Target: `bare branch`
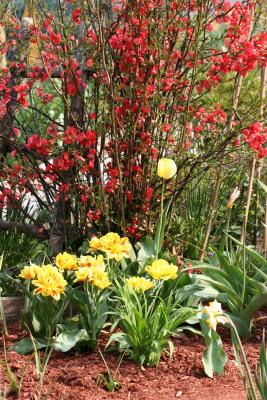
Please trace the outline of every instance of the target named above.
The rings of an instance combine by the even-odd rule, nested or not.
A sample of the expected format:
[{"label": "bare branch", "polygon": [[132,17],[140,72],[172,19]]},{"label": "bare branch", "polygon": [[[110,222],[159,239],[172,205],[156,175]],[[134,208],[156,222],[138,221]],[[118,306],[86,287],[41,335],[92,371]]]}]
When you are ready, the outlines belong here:
[{"label": "bare branch", "polygon": [[14,222],[2,220],[0,220],[0,231],[2,231],[24,233],[33,237],[41,240],[45,240],[49,238],[49,232],[43,228],[37,226],[32,224],[20,222]]}]

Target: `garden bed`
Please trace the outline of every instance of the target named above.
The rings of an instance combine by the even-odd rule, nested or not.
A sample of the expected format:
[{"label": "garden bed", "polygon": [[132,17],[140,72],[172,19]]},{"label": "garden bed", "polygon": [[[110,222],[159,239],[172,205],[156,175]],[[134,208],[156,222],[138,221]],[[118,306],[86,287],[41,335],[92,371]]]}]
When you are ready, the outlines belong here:
[{"label": "garden bed", "polygon": [[[246,398],[239,372],[235,360],[229,332],[221,328],[222,339],[228,358],[224,374],[213,379],[208,378],[204,375],[201,357],[204,347],[202,338],[192,334],[188,333],[174,340],[175,348],[173,358],[169,359],[167,355],[163,357],[157,368],[147,368],[142,371],[138,365],[126,359],[122,361],[116,380],[121,384],[121,389],[113,393],[108,393],[104,388],[96,386],[96,380],[99,373],[105,373],[103,362],[97,352],[89,354],[65,353],[53,353],[48,368],[43,387],[43,397],[52,400],[107,400],[112,399],[121,400],[150,400],[154,399],[169,400],[175,399],[198,400],[245,400]],[[35,376],[34,357],[27,368],[19,400],[37,400],[36,393],[37,380]],[[257,363],[263,324],[262,322],[257,328],[252,340],[243,344],[251,367]],[[10,350],[7,355],[10,368],[15,375],[19,377],[22,369],[26,364],[29,356],[22,356]],[[10,335],[6,342],[8,346],[24,336],[16,322],[8,326]],[[118,354],[109,353],[104,355],[108,365],[114,372],[118,363]],[[4,368],[1,366],[0,376],[2,389],[6,380]],[[108,336],[102,332],[100,346],[103,350]],[[10,392],[7,399],[15,398]],[[1,360],[3,356],[3,348],[1,344]]]}]

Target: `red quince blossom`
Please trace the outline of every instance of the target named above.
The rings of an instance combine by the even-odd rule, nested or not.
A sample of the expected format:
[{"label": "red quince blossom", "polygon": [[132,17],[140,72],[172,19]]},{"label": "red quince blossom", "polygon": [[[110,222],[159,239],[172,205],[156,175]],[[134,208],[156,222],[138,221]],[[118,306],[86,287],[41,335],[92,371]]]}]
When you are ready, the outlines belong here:
[{"label": "red quince blossom", "polygon": [[88,219],[93,222],[95,222],[99,220],[101,216],[101,214],[102,214],[100,209],[98,209],[94,211],[93,210],[89,210],[87,214]]},{"label": "red quince blossom", "polygon": [[38,134],[34,134],[28,138],[28,140],[25,146],[27,150],[33,150],[40,154],[44,156],[48,156],[50,152],[52,143],[52,141],[47,139],[41,138]]},{"label": "red quince blossom", "polygon": [[54,33],[52,30],[50,33],[50,39],[53,44],[58,45],[61,43],[61,34],[59,33]]},{"label": "red quince blossom", "polygon": [[243,130],[243,134],[244,140],[249,145],[252,150],[254,150],[259,158],[263,158],[266,157],[267,153],[267,127],[263,127],[263,125],[261,122],[257,121],[249,126],[249,127]]},{"label": "red quince blossom", "polygon": [[153,188],[149,187],[147,189],[146,187],[145,200],[148,202],[150,202],[152,198],[153,194]]},{"label": "red quince blossom", "polygon": [[78,24],[76,25],[80,24],[81,20],[80,18],[81,16],[81,9],[77,8],[73,10],[72,13],[72,18],[75,24]]}]

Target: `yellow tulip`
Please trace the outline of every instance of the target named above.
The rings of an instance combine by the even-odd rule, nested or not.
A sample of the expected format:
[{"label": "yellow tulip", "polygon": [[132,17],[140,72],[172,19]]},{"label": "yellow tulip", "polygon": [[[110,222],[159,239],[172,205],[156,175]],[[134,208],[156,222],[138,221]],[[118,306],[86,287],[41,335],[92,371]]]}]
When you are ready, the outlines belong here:
[{"label": "yellow tulip", "polygon": [[110,286],[112,282],[109,280],[108,275],[107,273],[100,268],[101,269],[97,268],[99,269],[94,272],[93,278],[91,281],[91,283],[95,286],[100,289],[104,289]]},{"label": "yellow tulip", "polygon": [[31,280],[36,278],[37,274],[37,273],[40,268],[38,265],[33,264],[29,266],[26,266],[23,268],[18,276],[26,280]]},{"label": "yellow tulip", "polygon": [[165,158],[161,158],[158,163],[157,172],[158,176],[166,180],[169,179],[170,179],[175,175],[177,171],[177,167],[175,163],[172,159]]},{"label": "yellow tulip", "polygon": [[137,293],[144,292],[154,287],[154,283],[150,280],[142,277],[132,277],[126,280],[127,284],[133,288]]},{"label": "yellow tulip", "polygon": [[123,257],[129,257],[130,251],[130,243],[128,237],[123,237],[121,238],[118,234],[113,232],[110,232],[105,235],[99,238],[93,237],[89,243],[90,249],[88,250],[99,250],[106,253],[107,257],[113,259],[117,261],[121,261]]},{"label": "yellow tulip", "polygon": [[111,285],[111,281],[109,280],[108,275],[105,271],[103,267],[104,266],[94,266],[92,267],[82,267],[75,271],[76,279],[75,277],[74,283],[77,282],[83,282],[87,280],[87,281],[100,289],[104,289]]},{"label": "yellow tulip", "polygon": [[75,271],[75,275],[76,277],[74,281],[74,283],[77,282],[83,282],[87,280],[90,274],[90,268],[88,267],[82,267]]},{"label": "yellow tulip", "polygon": [[90,267],[102,267],[104,271],[105,269],[105,267],[103,255],[99,255],[94,257],[89,255],[85,255],[87,256],[80,256],[80,258],[78,260],[81,266],[81,267],[85,267],[89,268]]},{"label": "yellow tulip", "polygon": [[159,259],[155,261],[149,266],[145,268],[146,272],[153,277],[153,279],[159,280],[163,280],[176,279],[177,275],[178,267],[172,264],[169,264],[166,260],[162,259]]},{"label": "yellow tulip", "polygon": [[64,252],[65,253],[60,253],[56,256],[55,263],[57,267],[61,270],[71,270],[73,271],[78,269],[77,257],[74,255]]},{"label": "yellow tulip", "polygon": [[67,285],[67,281],[64,279],[62,274],[58,270],[58,269],[49,264],[45,265],[38,269],[37,275],[36,279],[31,282],[37,288],[33,290],[36,295],[41,295],[45,297],[51,296],[56,300],[60,300],[60,295],[64,293],[65,287]]}]

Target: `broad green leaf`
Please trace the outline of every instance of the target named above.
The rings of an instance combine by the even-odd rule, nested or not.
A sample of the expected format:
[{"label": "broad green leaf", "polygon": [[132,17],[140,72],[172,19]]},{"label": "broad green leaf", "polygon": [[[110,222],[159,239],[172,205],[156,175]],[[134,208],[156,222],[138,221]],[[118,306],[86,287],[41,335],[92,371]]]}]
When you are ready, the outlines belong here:
[{"label": "broad green leaf", "polygon": [[130,255],[129,253],[130,257],[129,257],[131,261],[132,262],[133,262],[137,260],[137,258],[136,254],[132,245],[130,245]]},{"label": "broad green leaf", "polygon": [[76,330],[66,332],[62,332],[57,338],[54,346],[55,350],[63,352],[67,352],[68,351],[75,346],[78,342],[82,341],[86,341],[90,340],[85,329],[79,329],[81,330],[76,329]]},{"label": "broad green leaf", "polygon": [[96,322],[96,326],[100,329],[102,328],[106,321],[107,320],[108,306],[106,302],[104,302],[99,305],[98,313],[98,317]]},{"label": "broad green leaf", "polygon": [[245,322],[249,325],[255,313],[262,308],[262,307],[267,305],[267,293],[263,294],[260,294],[253,297],[251,301],[245,309],[243,313],[243,318]]},{"label": "broad green leaf", "polygon": [[240,316],[232,314],[233,313],[226,313],[231,319],[235,326],[240,336],[241,336],[246,339],[250,339],[252,335],[251,332],[251,328]]},{"label": "broad green leaf", "polygon": [[[20,354],[24,355],[30,353],[31,353],[34,351],[34,347],[33,342],[30,338],[24,338],[9,348],[14,351],[15,351]],[[37,350],[44,348],[47,346],[47,341],[39,339],[37,341],[35,338],[35,346]]]},{"label": "broad green leaf", "polygon": [[207,376],[213,379],[214,373],[221,374],[223,373],[226,362],[227,361],[227,357],[223,349],[222,342],[220,336],[213,330],[208,330],[207,324],[203,321],[200,321],[206,344],[206,350],[203,352],[202,359],[204,370]]},{"label": "broad green leaf", "polygon": [[35,331],[35,332],[39,332],[41,328],[41,324],[36,313],[33,313],[32,318],[32,325]]},{"label": "broad green leaf", "polygon": [[116,342],[120,343],[123,347],[123,348],[127,348],[129,343],[128,340],[128,335],[121,332],[116,332],[111,335],[106,346],[106,349],[113,341]]},{"label": "broad green leaf", "polygon": [[213,299],[217,298],[217,297],[220,293],[219,291],[211,286],[202,286],[202,289],[200,286],[200,289],[194,292],[194,295],[201,298],[202,299]]},{"label": "broad green leaf", "polygon": [[150,259],[151,260],[155,255],[155,244],[153,239],[149,237],[147,237],[143,240],[145,241],[142,241],[140,250],[138,251],[137,260],[141,266],[142,267],[144,267]]}]

